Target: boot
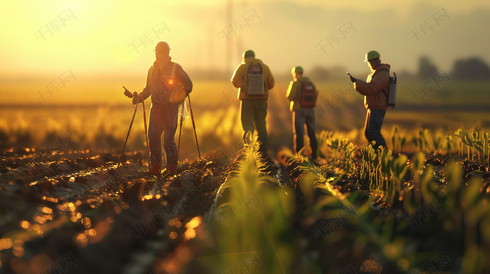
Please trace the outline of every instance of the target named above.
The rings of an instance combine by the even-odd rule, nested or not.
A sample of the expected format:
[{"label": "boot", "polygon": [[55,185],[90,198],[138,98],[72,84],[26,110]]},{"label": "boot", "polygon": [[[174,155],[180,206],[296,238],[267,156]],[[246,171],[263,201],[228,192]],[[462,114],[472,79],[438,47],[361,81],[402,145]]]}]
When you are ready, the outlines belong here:
[{"label": "boot", "polygon": [[157,176],[155,177],[160,178],[161,174],[161,163],[151,163],[150,170],[150,175]]}]

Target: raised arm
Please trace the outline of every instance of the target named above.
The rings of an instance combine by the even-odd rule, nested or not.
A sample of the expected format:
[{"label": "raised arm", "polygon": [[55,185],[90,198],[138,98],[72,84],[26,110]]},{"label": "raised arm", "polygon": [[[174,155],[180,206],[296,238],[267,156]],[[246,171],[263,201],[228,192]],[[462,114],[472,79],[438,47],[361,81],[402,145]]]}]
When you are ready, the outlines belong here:
[{"label": "raised arm", "polygon": [[354,86],[355,90],[362,94],[367,96],[376,94],[377,93],[388,87],[389,83],[389,75],[388,71],[383,71],[381,72],[375,73],[375,74],[370,82],[370,83],[358,79],[354,84]]}]

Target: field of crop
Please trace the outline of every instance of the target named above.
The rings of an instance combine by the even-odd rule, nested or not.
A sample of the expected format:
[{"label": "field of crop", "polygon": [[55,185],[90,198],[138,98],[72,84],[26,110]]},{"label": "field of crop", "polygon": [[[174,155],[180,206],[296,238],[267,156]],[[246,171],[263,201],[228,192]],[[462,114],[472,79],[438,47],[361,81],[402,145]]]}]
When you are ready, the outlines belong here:
[{"label": "field of crop", "polygon": [[271,161],[264,161],[258,156],[256,143],[243,147],[239,111],[234,89],[228,83],[214,82],[195,83],[195,89],[191,95],[202,159],[198,159],[190,118],[184,124],[178,175],[159,180],[147,175],[148,167],[141,105],[138,109],[123,163],[118,166],[119,156],[134,108],[122,95],[122,88],[107,92],[106,99],[94,102],[76,103],[83,96],[79,93],[61,95],[52,102],[20,104],[19,95],[0,108],[0,273],[348,273],[489,273],[490,264],[487,258],[490,251],[490,136],[489,83],[442,82],[429,93],[414,95],[420,84],[415,80],[410,83],[400,83],[397,108],[388,111],[383,130],[389,149],[374,150],[363,138],[364,109],[361,98],[343,81],[318,84],[321,94],[316,112],[320,162],[313,165],[305,155],[292,154],[291,116],[285,96],[286,82],[279,82],[269,97],[268,124]]}]

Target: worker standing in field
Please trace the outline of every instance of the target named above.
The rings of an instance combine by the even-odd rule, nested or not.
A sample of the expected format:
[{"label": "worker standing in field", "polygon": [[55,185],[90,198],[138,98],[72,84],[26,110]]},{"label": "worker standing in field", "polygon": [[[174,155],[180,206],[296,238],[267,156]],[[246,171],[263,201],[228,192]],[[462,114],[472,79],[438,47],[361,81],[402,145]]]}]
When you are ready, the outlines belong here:
[{"label": "worker standing in field", "polygon": [[258,134],[258,140],[260,143],[260,152],[264,158],[267,157],[268,139],[266,124],[266,120],[268,101],[268,91],[274,87],[274,79],[268,66],[264,64],[261,60],[255,58],[255,54],[253,50],[248,50],[243,53],[243,61],[236,69],[232,77],[231,81],[238,90],[238,98],[241,102],[241,121],[244,132],[243,134],[244,142],[247,142],[248,137],[256,130]]},{"label": "worker standing in field", "polygon": [[386,112],[388,100],[387,95],[388,94],[390,65],[381,62],[379,53],[373,50],[365,54],[365,62],[367,62],[372,72],[368,76],[366,81],[360,80],[353,77],[349,74],[350,79],[353,83],[355,90],[364,96],[364,105],[367,110],[365,124],[364,133],[366,138],[370,143],[374,141],[375,142],[374,147],[376,149],[380,146],[386,147],[386,143],[384,138],[381,133],[381,129]]},{"label": "worker standing in field", "polygon": [[315,131],[315,114],[314,109],[319,93],[315,86],[309,78],[302,75],[304,71],[300,65],[292,68],[291,72],[293,79],[290,83],[286,96],[290,102],[290,109],[292,112],[292,116],[294,139],[294,148],[297,153],[303,148],[304,144],[305,124],[308,136],[310,140],[310,144],[312,151],[311,158],[314,162],[317,157],[317,152],[318,144]]},{"label": "worker standing in field", "polygon": [[164,138],[164,147],[166,155],[166,166],[165,173],[171,175],[176,174],[178,159],[177,152],[177,148],[174,137],[177,127],[178,109],[179,105],[170,103],[170,94],[172,89],[176,83],[182,83],[187,94],[192,91],[193,85],[191,80],[188,75],[179,64],[172,62],[169,53],[170,49],[168,44],[164,41],[157,43],[155,50],[156,59],[148,72],[146,86],[142,92],[133,97],[133,104],[140,103],[150,96],[152,101],[149,120],[149,129],[148,133],[150,153],[150,173],[157,177],[161,177],[162,159],[161,137],[163,132]]}]

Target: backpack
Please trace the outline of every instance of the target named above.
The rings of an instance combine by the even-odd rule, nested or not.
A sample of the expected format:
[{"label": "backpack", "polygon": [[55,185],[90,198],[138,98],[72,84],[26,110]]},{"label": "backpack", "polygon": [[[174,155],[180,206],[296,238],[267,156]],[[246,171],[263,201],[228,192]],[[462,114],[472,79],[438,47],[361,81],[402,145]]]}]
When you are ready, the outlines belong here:
[{"label": "backpack", "polygon": [[184,88],[183,84],[178,81],[175,76],[177,64],[172,62],[171,65],[164,68],[160,68],[160,70],[155,69],[151,70],[153,82],[151,94],[152,98],[152,102],[156,103],[160,103],[178,105],[182,103],[186,97],[187,93]]},{"label": "backpack", "polygon": [[392,73],[395,75],[392,78],[390,75],[389,80],[388,90],[386,93],[384,89],[383,92],[385,95],[387,99],[387,105],[393,108],[395,107],[396,101],[396,96],[397,78],[396,73]]},{"label": "backpack", "polygon": [[264,75],[262,67],[260,63],[254,63],[249,65],[247,73],[247,84],[246,97],[251,98],[266,98],[266,92],[264,79]]},{"label": "backpack", "polygon": [[315,87],[312,82],[303,82],[301,86],[300,102],[300,106],[304,108],[310,108],[315,107],[316,103],[316,91]]},{"label": "backpack", "polygon": [[173,63],[172,70],[171,68],[170,78],[167,79],[167,83],[171,89],[171,93],[169,99],[169,103],[179,105],[184,102],[185,98],[187,97],[187,93],[185,89],[183,84],[178,81],[177,80],[175,76],[176,64],[177,63]]}]

